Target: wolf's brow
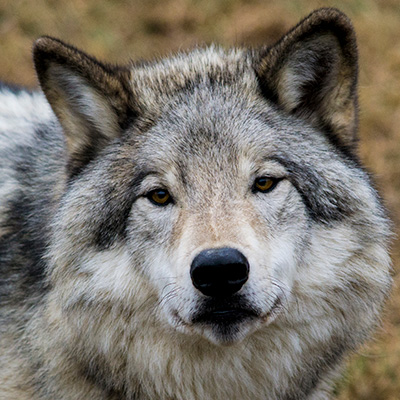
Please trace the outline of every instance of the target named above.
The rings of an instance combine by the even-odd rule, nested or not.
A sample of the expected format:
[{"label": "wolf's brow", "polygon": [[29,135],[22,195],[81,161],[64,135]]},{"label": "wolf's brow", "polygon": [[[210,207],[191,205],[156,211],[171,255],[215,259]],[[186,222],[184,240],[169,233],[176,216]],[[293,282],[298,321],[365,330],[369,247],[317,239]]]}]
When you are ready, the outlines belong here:
[{"label": "wolf's brow", "polygon": [[272,155],[269,156],[266,156],[261,159],[262,162],[274,163],[284,168],[287,173],[287,164],[283,158]]},{"label": "wolf's brow", "polygon": [[139,172],[135,175],[134,176],[131,182],[131,186],[137,197],[137,195],[138,189],[147,176],[153,175],[157,175],[157,172],[149,169],[150,170],[143,170]]}]

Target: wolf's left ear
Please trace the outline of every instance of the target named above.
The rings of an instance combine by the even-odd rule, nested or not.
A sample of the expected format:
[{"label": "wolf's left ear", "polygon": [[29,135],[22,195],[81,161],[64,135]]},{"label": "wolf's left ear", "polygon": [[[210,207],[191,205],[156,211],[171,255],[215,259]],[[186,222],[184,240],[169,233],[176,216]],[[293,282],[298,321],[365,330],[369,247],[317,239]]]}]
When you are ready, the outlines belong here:
[{"label": "wolf's left ear", "polygon": [[34,61],[40,84],[47,98],[64,130],[69,156],[69,166],[71,174],[77,173],[109,142],[120,135],[123,130],[135,117],[135,113],[129,89],[129,70],[103,64],[81,51],[56,39],[48,37],[42,37],[35,42],[33,50]]},{"label": "wolf's left ear", "polygon": [[260,58],[256,61],[256,70],[262,91],[265,96],[276,103],[282,109],[310,122],[314,126],[325,131],[336,144],[353,152],[356,146],[357,112],[357,51],[355,34],[350,21],[345,15],[336,9],[324,8],[315,11],[302,21],[273,46],[262,50]]}]

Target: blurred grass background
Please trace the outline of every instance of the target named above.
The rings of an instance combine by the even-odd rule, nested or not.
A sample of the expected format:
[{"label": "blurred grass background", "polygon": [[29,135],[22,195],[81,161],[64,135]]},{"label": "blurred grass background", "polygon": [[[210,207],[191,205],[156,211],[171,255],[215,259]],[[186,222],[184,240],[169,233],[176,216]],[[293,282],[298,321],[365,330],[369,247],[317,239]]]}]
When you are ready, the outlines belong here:
[{"label": "blurred grass background", "polygon": [[[249,44],[254,45],[272,43],[301,18],[317,7],[332,6],[341,9],[352,19],[357,33],[360,57],[360,116],[361,156],[368,168],[375,174],[377,186],[381,191],[396,227],[400,227],[400,0],[341,0],[333,1],[303,0],[221,0],[217,1],[197,0],[115,0],[111,1],[101,0],[0,0],[0,80],[17,83],[31,87],[37,86],[31,58],[31,48],[33,40],[43,34],[52,35],[74,44],[101,59],[116,63],[123,63],[131,59],[151,58],[165,56],[172,52],[199,44],[217,42],[225,46]],[[400,243],[397,237],[393,246],[396,285],[387,307],[382,328],[373,341],[364,347],[348,361],[348,367],[337,387],[337,399],[342,400],[400,400],[400,294],[398,288],[398,269],[400,258]]]}]

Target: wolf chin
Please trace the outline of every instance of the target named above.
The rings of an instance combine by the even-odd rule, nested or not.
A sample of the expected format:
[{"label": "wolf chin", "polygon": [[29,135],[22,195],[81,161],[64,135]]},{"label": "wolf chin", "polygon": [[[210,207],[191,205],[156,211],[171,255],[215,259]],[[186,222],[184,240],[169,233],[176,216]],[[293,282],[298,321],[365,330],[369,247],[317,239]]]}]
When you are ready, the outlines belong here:
[{"label": "wolf chin", "polygon": [[391,284],[388,249],[391,228],[380,200],[357,156],[357,51],[354,31],[348,18],[336,9],[321,9],[312,13],[272,46],[255,49],[200,48],[165,59],[122,66],[104,64],[76,48],[47,36],[37,40],[32,54],[42,91],[32,92],[2,85],[0,95],[0,313],[0,397],[5,400],[51,399],[222,400],[271,400],[328,399],[345,356],[366,340],[376,326]]}]

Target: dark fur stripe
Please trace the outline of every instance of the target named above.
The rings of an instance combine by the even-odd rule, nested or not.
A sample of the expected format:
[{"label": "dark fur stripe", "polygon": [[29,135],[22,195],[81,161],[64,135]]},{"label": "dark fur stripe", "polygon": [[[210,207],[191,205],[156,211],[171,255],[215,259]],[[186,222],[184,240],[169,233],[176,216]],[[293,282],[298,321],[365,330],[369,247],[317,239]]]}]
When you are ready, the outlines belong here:
[{"label": "dark fur stripe", "polygon": [[311,218],[316,222],[328,223],[335,221],[339,221],[350,216],[354,212],[354,208],[352,204],[351,199],[347,199],[342,193],[337,193],[337,189],[330,187],[328,182],[321,176],[317,172],[303,164],[299,164],[292,160],[282,157],[274,157],[272,158],[282,164],[288,171],[290,175],[289,178],[301,196]]}]

